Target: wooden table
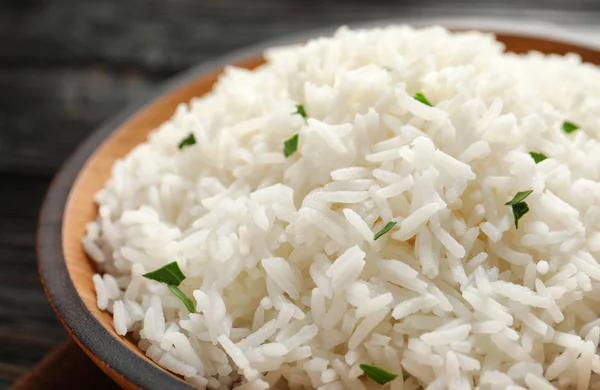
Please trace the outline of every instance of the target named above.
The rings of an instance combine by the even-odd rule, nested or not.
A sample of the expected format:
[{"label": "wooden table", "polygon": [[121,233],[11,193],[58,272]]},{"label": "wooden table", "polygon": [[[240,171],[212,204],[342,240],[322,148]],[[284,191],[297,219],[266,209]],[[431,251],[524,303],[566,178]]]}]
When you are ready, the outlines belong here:
[{"label": "wooden table", "polygon": [[7,387],[58,343],[68,337],[47,302],[38,280],[34,251],[37,214],[45,191],[55,172],[80,141],[103,121],[127,105],[131,100],[142,97],[163,80],[196,63],[245,45],[269,38],[316,27],[360,21],[401,17],[481,16],[515,20],[522,18],[557,23],[575,31],[600,36],[600,3],[595,0],[409,0],[403,1],[379,0],[128,0],[0,0],[0,387]]}]

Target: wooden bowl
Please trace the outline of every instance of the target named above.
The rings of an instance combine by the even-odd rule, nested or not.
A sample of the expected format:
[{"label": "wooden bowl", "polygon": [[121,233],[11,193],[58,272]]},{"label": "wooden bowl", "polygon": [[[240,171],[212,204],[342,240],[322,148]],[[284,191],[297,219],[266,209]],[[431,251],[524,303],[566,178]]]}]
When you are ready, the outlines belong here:
[{"label": "wooden bowl", "polygon": [[[86,224],[96,218],[97,210],[93,197],[109,177],[112,164],[146,139],[148,133],[172,116],[177,105],[208,92],[226,64],[232,64],[251,69],[264,62],[261,53],[264,48],[284,43],[301,41],[311,37],[331,33],[330,29],[270,42],[239,52],[211,63],[194,68],[157,91],[155,95],[147,97],[143,103],[135,105],[97,130],[70,158],[52,183],[40,216],[38,236],[38,254],[39,270],[47,296],[57,314],[74,339],[98,366],[124,389],[192,389],[181,378],[164,370],[147,358],[132,339],[120,337],[113,330],[111,314],[98,310],[92,277],[95,271],[93,262],[86,257],[81,244]],[[564,32],[557,32],[555,28],[546,28],[539,32],[526,31],[521,27],[484,23],[477,25],[462,21],[408,21],[414,25],[442,24],[454,30],[475,29],[496,32],[498,39],[506,44],[507,50],[519,53],[535,50],[546,53],[564,54],[568,52],[578,53],[585,61],[600,65],[600,48]]]}]

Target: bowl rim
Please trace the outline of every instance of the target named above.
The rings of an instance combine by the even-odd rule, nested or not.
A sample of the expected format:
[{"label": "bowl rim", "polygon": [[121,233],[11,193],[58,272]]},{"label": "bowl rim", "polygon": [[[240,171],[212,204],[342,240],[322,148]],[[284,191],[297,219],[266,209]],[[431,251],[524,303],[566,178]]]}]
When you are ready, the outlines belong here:
[{"label": "bowl rim", "polygon": [[[135,113],[153,104],[158,98],[175,90],[195,79],[206,76],[228,64],[259,55],[267,48],[300,42],[315,37],[332,34],[340,25],[335,25],[288,35],[238,49],[228,54],[192,67],[162,83],[148,95],[135,102],[94,130],[75,150],[61,167],[49,187],[39,215],[36,245],[38,269],[45,293],[58,317],[75,341],[85,350],[99,359],[127,382],[144,389],[194,389],[189,384],[143,360],[109,332],[86,307],[76,290],[63,256],[62,238],[64,213],[73,185],[82,169],[101,143],[105,141]],[[514,22],[499,19],[481,18],[418,18],[410,17],[378,20],[369,22],[346,24],[352,28],[369,28],[397,24],[406,24],[416,27],[440,25],[450,29],[466,29],[528,37],[569,44],[590,50],[600,51],[600,43],[551,23],[542,23],[523,20]]]}]

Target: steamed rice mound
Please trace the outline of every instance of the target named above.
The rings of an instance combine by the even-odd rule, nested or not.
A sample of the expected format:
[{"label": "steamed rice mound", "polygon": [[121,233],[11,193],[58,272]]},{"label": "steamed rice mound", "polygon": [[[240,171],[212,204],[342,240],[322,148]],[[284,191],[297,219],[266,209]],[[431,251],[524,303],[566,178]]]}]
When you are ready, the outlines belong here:
[{"label": "steamed rice mound", "polygon": [[[600,71],[574,55],[508,54],[492,35],[473,32],[452,34],[443,29],[391,28],[354,31],[342,28],[331,38],[319,38],[304,45],[268,50],[266,64],[253,71],[229,67],[210,93],[180,106],[172,119],[153,132],[148,139],[115,164],[105,188],[96,195],[100,217],[90,224],[83,244],[102,272],[94,276],[99,308],[113,312],[115,331],[121,335],[132,333],[149,358],[198,387],[258,389],[274,388],[381,389],[358,365],[375,365],[399,376],[387,386],[393,389],[535,389],[600,388],[600,358],[597,351],[600,334],[600,146]],[[178,287],[194,302],[197,313],[191,313],[166,285],[141,276],[176,260],[187,279]],[[504,205],[520,191],[530,191],[527,211],[515,226],[511,206]],[[300,136],[297,151],[286,159],[282,144],[296,133]],[[196,144],[180,149],[179,143],[193,133]],[[374,237],[389,221],[398,223],[375,241]],[[566,120],[581,127],[567,134],[561,127]],[[548,158],[536,164],[529,152],[542,153]],[[431,107],[413,98],[420,91],[431,103]],[[297,114],[297,104],[303,105],[308,117]]]}]

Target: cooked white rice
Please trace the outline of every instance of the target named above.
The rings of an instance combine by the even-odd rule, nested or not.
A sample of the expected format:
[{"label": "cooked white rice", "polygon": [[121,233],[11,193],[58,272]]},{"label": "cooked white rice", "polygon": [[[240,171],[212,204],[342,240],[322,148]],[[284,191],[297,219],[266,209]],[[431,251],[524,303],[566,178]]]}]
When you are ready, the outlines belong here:
[{"label": "cooked white rice", "polygon": [[[99,308],[112,311],[117,334],[132,333],[149,358],[198,387],[258,389],[272,388],[373,389],[381,387],[366,377],[358,365],[371,363],[400,376],[390,384],[392,389],[509,389],[600,388],[600,358],[597,351],[600,334],[600,143],[600,70],[574,56],[508,55],[492,35],[473,32],[452,34],[439,27],[417,31],[405,26],[356,31],[341,28],[332,38],[316,39],[305,45],[268,50],[266,64],[253,71],[228,67],[211,93],[179,107],[175,115],[114,166],[110,180],[96,198],[100,217],[89,225],[83,246],[104,274],[94,276]],[[187,278],[179,288],[196,304],[197,314],[191,314],[167,286],[140,276],[176,260]],[[534,190],[526,200],[530,210],[515,227],[511,207],[503,205],[519,191]],[[299,150],[286,160],[283,154],[283,142],[298,132]],[[197,144],[179,151],[178,143],[193,132]],[[398,224],[375,242],[373,235],[391,220]],[[569,135],[561,129],[565,119],[582,127]],[[549,157],[537,165],[529,155],[532,150]],[[422,91],[433,108],[412,98]],[[297,103],[305,106],[308,120],[295,113]]]}]

